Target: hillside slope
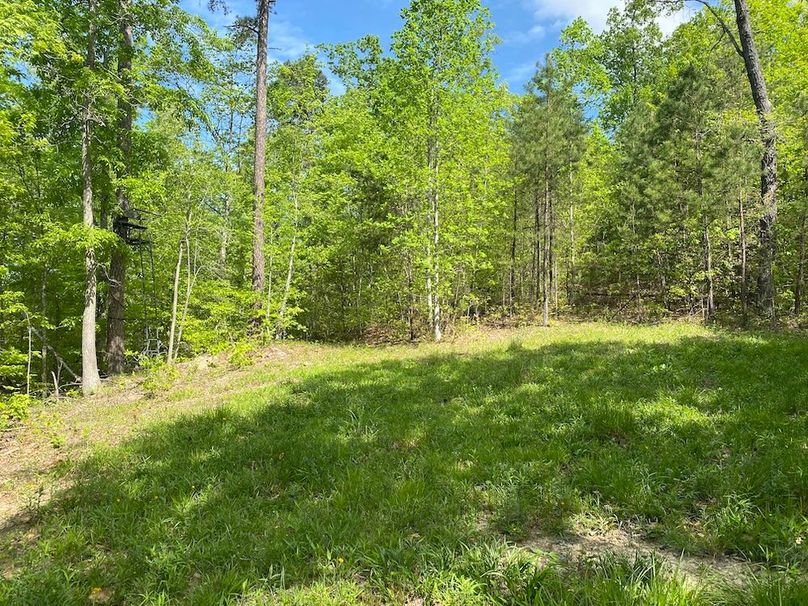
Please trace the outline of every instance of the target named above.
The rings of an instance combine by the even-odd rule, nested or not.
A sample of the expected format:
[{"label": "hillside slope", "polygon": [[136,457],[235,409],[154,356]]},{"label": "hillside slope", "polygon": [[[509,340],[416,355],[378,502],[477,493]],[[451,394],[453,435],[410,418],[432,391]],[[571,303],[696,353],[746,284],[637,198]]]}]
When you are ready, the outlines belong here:
[{"label": "hillside slope", "polygon": [[163,370],[122,380],[93,399],[67,399],[36,412],[29,425],[5,436],[1,445],[0,602],[12,604],[222,604],[603,604],[807,604],[808,504],[808,342],[798,337],[734,334],[681,324],[646,328],[584,324],[470,333],[450,344],[375,348],[291,343],[243,356],[200,359],[181,365],[176,376]]}]

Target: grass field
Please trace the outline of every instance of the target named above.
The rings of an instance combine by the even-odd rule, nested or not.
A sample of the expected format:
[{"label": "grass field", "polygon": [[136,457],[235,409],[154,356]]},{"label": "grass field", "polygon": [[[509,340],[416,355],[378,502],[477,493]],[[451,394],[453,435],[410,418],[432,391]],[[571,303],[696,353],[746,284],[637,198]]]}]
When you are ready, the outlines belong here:
[{"label": "grass field", "polygon": [[[380,348],[294,344],[256,355],[250,365],[235,370],[226,360],[184,366],[175,382],[155,373],[145,382],[130,380],[89,401],[65,401],[11,438],[24,456],[26,440],[46,440],[61,457],[28,483],[15,476],[17,497],[56,485],[54,496],[38,506],[32,498],[0,535],[0,602],[10,604],[400,604],[405,605],[808,604],[808,340],[796,336],[732,333],[684,324],[642,327],[585,324],[472,333],[448,344]],[[48,431],[35,429],[46,418]]]}]

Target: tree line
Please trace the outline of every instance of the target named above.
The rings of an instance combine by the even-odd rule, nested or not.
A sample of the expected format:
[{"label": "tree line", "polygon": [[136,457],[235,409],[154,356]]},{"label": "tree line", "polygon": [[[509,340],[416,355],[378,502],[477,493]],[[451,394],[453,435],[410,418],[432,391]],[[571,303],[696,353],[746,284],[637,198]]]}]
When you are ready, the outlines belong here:
[{"label": "tree line", "polygon": [[611,12],[604,32],[596,33],[580,18],[564,29],[559,47],[538,60],[536,73],[522,93],[507,90],[490,60],[497,42],[490,14],[479,0],[411,0],[387,49],[376,36],[320,48],[288,62],[270,61],[273,0],[257,0],[255,13],[218,32],[171,0],[0,0],[0,380],[4,396],[46,394],[74,383],[91,393],[103,374],[117,374],[139,364],[220,350],[247,339],[312,339],[437,340],[469,323],[549,321],[560,316],[653,319],[680,315],[743,324],[803,321],[808,193],[808,8],[805,3],[762,0],[687,3],[701,9],[666,38],[659,29],[659,16],[683,6],[674,0],[632,0]]}]

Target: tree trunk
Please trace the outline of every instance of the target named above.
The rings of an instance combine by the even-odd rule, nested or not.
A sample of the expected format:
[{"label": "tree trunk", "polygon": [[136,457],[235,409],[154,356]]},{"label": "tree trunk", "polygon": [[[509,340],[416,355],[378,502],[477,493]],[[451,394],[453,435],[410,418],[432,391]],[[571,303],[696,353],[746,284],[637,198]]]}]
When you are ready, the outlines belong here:
[{"label": "tree trunk", "polygon": [[[428,324],[430,331],[434,331],[434,323],[433,300],[433,291],[432,278],[431,271],[427,270],[426,283],[427,301],[428,311]],[[427,256],[431,255],[431,250]]]},{"label": "tree trunk", "polygon": [[[560,308],[559,303],[559,277],[560,275],[558,259],[554,252],[551,252],[551,256],[553,260],[552,265],[552,274],[551,278],[553,303],[553,313],[555,317],[558,317]],[[554,250],[554,245],[551,238],[551,249]]]},{"label": "tree trunk", "polygon": [[534,314],[537,310],[537,306],[541,292],[541,270],[540,265],[541,261],[542,239],[541,212],[541,199],[538,184],[534,189],[533,199],[534,205],[534,232],[533,253],[531,263],[531,308]]},{"label": "tree trunk", "polygon": [[764,151],[761,163],[761,198],[763,205],[763,213],[759,225],[760,257],[760,272],[758,284],[758,297],[763,313],[771,320],[772,324],[776,324],[775,296],[773,265],[776,251],[775,227],[777,216],[777,165],[776,130],[773,113],[773,107],[768,94],[767,86],[751,25],[747,0],[734,0],[736,11],[736,18],[744,61],[759,121]]},{"label": "tree trunk", "polygon": [[571,198],[569,213],[570,237],[570,250],[568,288],[568,304],[570,308],[574,308],[575,304],[576,261],[576,244],[575,221],[575,206],[574,199]]},{"label": "tree trunk", "polygon": [[286,336],[285,315],[294,273],[294,266],[296,250],[298,222],[299,202],[296,190],[294,193],[294,212],[293,227],[294,231],[290,248],[288,270],[281,302],[279,309],[276,330],[276,337],[280,339]]},{"label": "tree trunk", "polygon": [[278,313],[278,317],[276,329],[276,337],[279,339],[286,337],[285,314],[293,278],[294,274],[294,265],[296,250],[297,234],[295,233],[292,239],[289,255],[289,260],[286,279],[284,289]]},{"label": "tree trunk", "polygon": [[550,248],[551,246],[550,239],[550,229],[548,217],[550,202],[550,196],[549,175],[547,170],[545,170],[545,180],[543,210],[544,246],[541,265],[542,283],[542,312],[543,326],[548,328],[549,324],[550,285],[548,279],[551,272]]},{"label": "tree trunk", "polygon": [[258,0],[258,8],[257,23],[258,31],[256,69],[256,102],[253,189],[253,239],[252,262],[252,290],[256,294],[255,311],[256,324],[260,322],[262,302],[265,280],[264,241],[264,221],[266,145],[267,105],[267,68],[269,12],[271,0]]},{"label": "tree trunk", "polygon": [[664,263],[661,252],[658,248],[656,251],[657,265],[659,271],[660,283],[660,291],[664,309],[670,310],[670,305],[667,293],[667,282]]},{"label": "tree trunk", "polygon": [[[100,384],[96,348],[96,321],[97,293],[96,262],[95,251],[92,245],[88,245],[85,252],[85,275],[84,309],[82,320],[82,390],[85,396],[95,392]],[[92,160],[90,148],[92,133],[92,93],[89,89],[85,92],[83,112],[83,123],[81,147],[81,157],[83,188],[82,204],[83,212],[83,224],[90,231],[94,228],[93,209]],[[96,0],[88,0],[88,28],[86,66],[91,73],[95,68],[95,47],[96,27],[95,22]]]},{"label": "tree trunk", "polygon": [[517,238],[517,229],[518,193],[515,189],[512,212],[512,230],[510,248],[510,266],[509,270],[508,301],[509,316],[513,317],[515,313],[515,297],[516,275],[516,260]]},{"label": "tree trunk", "polygon": [[[47,396],[48,392],[48,336],[47,329],[43,326],[40,337],[41,343],[40,358],[40,380],[42,384],[43,396]],[[47,323],[48,316],[47,309],[47,279],[48,271],[46,265],[43,270],[40,287],[40,294],[41,316]]]},{"label": "tree trunk", "polygon": [[712,265],[712,251],[709,230],[709,223],[706,217],[704,219],[704,229],[703,233],[704,243],[704,263],[707,289],[705,311],[706,309],[705,320],[709,321],[712,319],[715,309],[713,272]]},{"label": "tree trunk", "polygon": [[180,346],[182,342],[183,331],[186,324],[187,316],[189,308],[191,296],[198,272],[198,259],[199,253],[197,245],[194,255],[193,264],[193,273],[192,270],[192,263],[190,241],[190,228],[186,229],[185,246],[187,251],[186,264],[186,289],[182,314],[178,326],[176,345],[174,355],[175,361],[178,356]]},{"label": "tree trunk", "polygon": [[[133,117],[134,109],[130,98],[133,43],[133,35],[129,0],[120,0],[120,41],[118,61],[118,76],[123,92],[118,101],[118,145],[121,157],[119,166],[116,170],[116,177],[119,181],[129,174]],[[118,374],[124,371],[125,361],[125,285],[127,256],[124,243],[118,243],[111,252],[109,272],[109,299],[107,321],[106,350],[108,371],[112,374]],[[116,188],[117,214],[120,220],[113,223],[114,229],[119,237],[124,238],[126,234],[124,229],[119,226],[121,219],[125,220],[130,207],[127,191],[119,182]]]},{"label": "tree trunk", "polygon": [[228,250],[230,234],[230,226],[231,204],[229,194],[226,194],[223,210],[222,225],[220,232],[219,255],[219,274],[222,279],[228,279],[228,268],[227,264],[228,256]]},{"label": "tree trunk", "polygon": [[799,242],[799,258],[794,290],[795,294],[794,310],[794,314],[797,318],[801,313],[802,297],[802,288],[804,283],[805,273],[806,241],[806,224],[808,217],[808,210],[804,206],[801,218]]},{"label": "tree trunk", "polygon": [[273,225],[270,229],[270,243],[269,241],[270,250],[268,268],[268,273],[266,279],[266,302],[265,316],[268,327],[272,312],[272,303],[274,279],[275,243],[275,228]]},{"label": "tree trunk", "polygon": [[741,268],[741,282],[742,324],[746,326],[748,319],[748,290],[747,267],[747,242],[744,199],[746,195],[742,186],[740,191],[739,200],[739,217],[740,221],[739,232],[739,241]]},{"label": "tree trunk", "polygon": [[436,198],[433,214],[433,227],[435,251],[433,259],[433,273],[432,277],[433,283],[433,328],[435,341],[441,341],[443,336],[442,321],[442,312],[439,287],[440,283],[440,274],[438,248],[439,242],[439,211]]},{"label": "tree trunk", "polygon": [[175,270],[173,287],[170,332],[169,337],[169,345],[167,355],[167,360],[168,364],[173,364],[174,360],[175,339],[175,335],[177,323],[178,294],[184,247],[184,240],[181,240],[178,248],[178,258]]},{"label": "tree trunk", "polygon": [[414,290],[413,261],[410,251],[408,251],[405,269],[407,280],[408,303],[407,318],[409,337],[410,341],[414,343],[416,336],[415,326],[416,308],[416,294]]},{"label": "tree trunk", "polygon": [[555,254],[555,232],[556,224],[554,204],[551,196],[548,200],[549,235],[548,252],[549,278],[551,293],[551,298],[553,309],[553,315],[558,316],[558,261]]},{"label": "tree trunk", "polygon": [[30,396],[31,392],[31,379],[33,355],[33,331],[30,317],[26,311],[26,318],[28,326],[27,329],[27,347],[28,345],[27,353],[26,376],[26,396]]},{"label": "tree trunk", "polygon": [[[432,254],[429,281],[429,289],[431,293],[432,328],[435,341],[440,341],[443,335],[442,326],[442,314],[440,296],[440,240],[439,173],[440,167],[438,141],[434,134],[430,134],[428,145],[428,164],[430,171],[429,196],[431,216],[431,238]],[[437,124],[437,102],[430,112],[430,131],[435,131]]]}]

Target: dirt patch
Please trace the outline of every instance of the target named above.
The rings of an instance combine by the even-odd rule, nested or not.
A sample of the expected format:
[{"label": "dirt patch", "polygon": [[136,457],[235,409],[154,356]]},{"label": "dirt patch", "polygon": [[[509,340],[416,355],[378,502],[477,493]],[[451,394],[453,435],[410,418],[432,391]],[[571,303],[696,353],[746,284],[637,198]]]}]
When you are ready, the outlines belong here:
[{"label": "dirt patch", "polygon": [[632,558],[638,555],[652,557],[663,562],[666,567],[678,573],[688,582],[695,585],[708,580],[719,580],[736,585],[743,585],[755,572],[758,567],[747,561],[723,557],[694,556],[666,548],[644,539],[637,533],[625,528],[616,528],[589,533],[585,532],[568,534],[560,537],[546,536],[534,536],[518,545],[522,548],[546,554],[555,554],[569,560],[578,560],[595,558],[609,554],[627,558]]},{"label": "dirt patch", "polygon": [[52,420],[45,425],[27,424],[17,428],[0,446],[0,524],[0,531],[27,522],[35,511],[49,500],[57,486],[57,479],[52,476],[52,471],[65,462],[66,454],[62,449],[56,447],[63,438],[56,436]]}]

